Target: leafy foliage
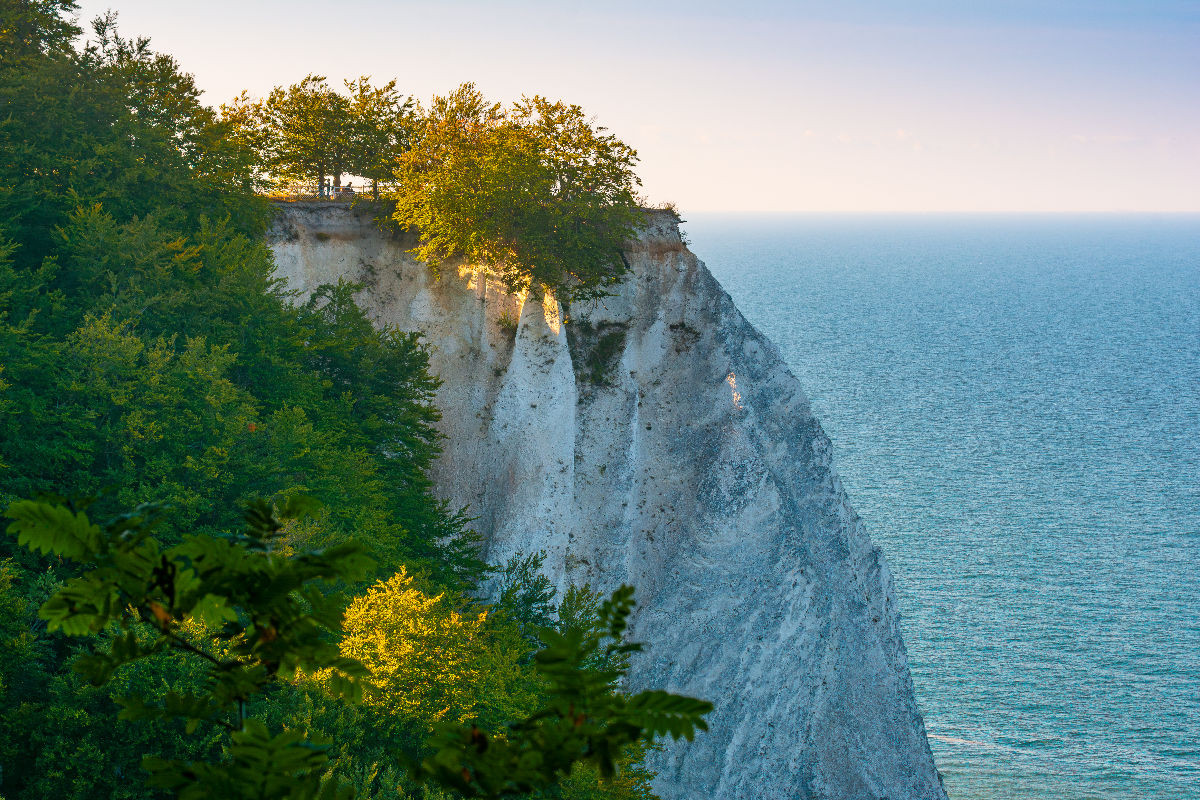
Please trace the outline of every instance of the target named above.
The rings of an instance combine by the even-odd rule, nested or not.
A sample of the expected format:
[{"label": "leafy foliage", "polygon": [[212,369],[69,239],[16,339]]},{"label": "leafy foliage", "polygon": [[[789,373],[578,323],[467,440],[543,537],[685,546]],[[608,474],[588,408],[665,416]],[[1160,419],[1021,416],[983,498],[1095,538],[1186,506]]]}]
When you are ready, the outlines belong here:
[{"label": "leafy foliage", "polygon": [[77,3],[72,0],[41,0],[41,2],[6,2],[3,7],[4,15],[0,24],[0,69],[11,67],[19,62],[40,56],[52,49],[61,49],[63,44],[78,34],[78,30],[67,17],[77,9]]},{"label": "leafy foliage", "polygon": [[623,675],[622,667],[594,667],[596,661],[609,665],[642,647],[622,640],[633,605],[633,587],[623,586],[599,607],[597,628],[574,627],[562,632],[544,628],[545,647],[534,656],[537,672],[546,680],[546,705],[528,718],[510,725],[504,736],[489,736],[478,728],[444,727],[432,741],[437,753],[421,762],[418,773],[471,797],[496,797],[540,789],[570,774],[578,761],[593,765],[605,778],[611,777],[626,747],[664,735],[691,740],[697,730],[708,729],[702,717],[712,709],[711,703],[652,689],[631,696],[612,691],[614,685]]},{"label": "leafy foliage", "polygon": [[17,40],[16,54],[0,63],[0,215],[9,236],[22,244],[15,257],[19,266],[34,267],[50,254],[55,232],[75,209],[101,203],[121,220],[143,212],[150,200],[172,224],[196,225],[202,216],[218,218],[230,213],[242,232],[259,234],[265,222],[265,203],[239,191],[255,157],[225,135],[228,129],[199,100],[199,90],[170,57],[150,51],[147,39],[128,40],[117,35],[112,16],[96,20],[93,39],[79,52],[71,46],[78,29],[60,16],[74,9],[74,3],[8,0],[3,11],[17,22],[0,26]]},{"label": "leafy foliage", "polygon": [[206,800],[217,797],[233,800],[349,800],[353,795],[351,790],[330,779],[321,779],[322,772],[327,769],[329,761],[325,748],[306,741],[302,732],[293,730],[272,736],[262,723],[249,718],[241,730],[233,732],[228,750],[230,764],[193,763],[182,769],[176,764],[152,757],[142,762],[153,775],[152,784],[177,791],[180,800]]},{"label": "leafy foliage", "polygon": [[526,98],[507,109],[488,101],[469,83],[449,95],[434,98],[422,119],[413,147],[400,155],[396,172],[398,188],[388,197],[396,202],[395,221],[416,229],[421,239],[415,253],[433,266],[453,257],[488,266],[510,291],[551,289],[563,300],[596,296],[621,279],[627,268],[620,250],[637,224],[635,151],[601,128],[591,125],[580,107],[535,96]]},{"label": "leafy foliage", "polygon": [[280,682],[312,674],[330,696],[357,702],[368,683],[367,701],[391,714],[447,720],[429,744],[435,752],[415,766],[413,775],[471,796],[491,797],[546,789],[571,776],[577,763],[590,765],[610,780],[631,745],[646,744],[661,736],[692,739],[712,704],[656,690],[628,696],[614,690],[625,671],[625,657],[641,648],[622,639],[633,604],[633,587],[624,586],[603,602],[589,624],[539,631],[545,645],[534,656],[534,669],[542,681],[540,709],[496,735],[477,725],[463,726],[478,701],[512,694],[494,687],[500,675],[519,673],[517,651],[507,653],[507,670],[488,669],[477,646],[488,614],[467,617],[415,588],[403,571],[352,603],[345,616],[346,635],[339,644],[331,635],[341,632],[341,598],[321,585],[356,580],[370,567],[359,546],[349,542],[323,551],[287,555],[280,549],[287,524],[312,507],[296,497],[280,510],[258,501],[247,509],[245,532],[235,537],[188,536],[177,546],[164,548],[154,535],[161,509],[146,505],[96,525],[82,508],[42,501],[18,501],[8,508],[9,530],[24,547],[77,562],[84,568],[44,602],[38,614],[51,630],[79,637],[104,632],[103,643],[76,660],[74,667],[95,685],[108,684],[122,667],[172,651],[200,661],[206,672],[202,691],[169,691],[156,703],[136,694],[120,698],[124,720],[183,719],[190,735],[203,723],[225,728],[231,733],[223,762],[183,762],[148,755],[143,761],[153,785],[179,791],[181,797],[348,798],[353,791],[329,776],[328,743],[310,741],[296,728],[273,735],[263,722],[247,717],[247,704]]},{"label": "leafy foliage", "polygon": [[345,618],[345,635],[340,643],[342,654],[363,664],[369,676],[366,691],[367,702],[402,716],[415,717],[431,724],[444,719],[462,722],[482,695],[483,684],[497,676],[482,669],[479,657],[487,613],[461,613],[444,593],[429,595],[414,586],[413,578],[402,570],[385,581],[381,581],[349,605]]},{"label": "leafy foliage", "polygon": [[567,337],[577,378],[583,383],[599,386],[610,385],[612,371],[625,347],[627,329],[623,323],[604,322],[594,325],[586,318],[571,319],[567,327]]},{"label": "leafy foliage", "polygon": [[379,184],[392,181],[395,159],[408,147],[413,125],[413,102],[399,94],[394,80],[380,86],[373,86],[366,75],[346,82],[349,110],[347,123],[351,150],[350,172],[371,180],[375,199],[379,200]]},{"label": "leafy foliage", "polygon": [[[438,449],[428,361],[416,336],[372,328],[344,286],[318,290],[311,304],[299,306],[272,275],[272,257],[261,236],[269,208],[252,194],[256,178],[254,142],[237,138],[238,127],[200,104],[190,77],[143,41],[120,38],[110,17],[97,21],[91,43],[76,45],[77,28],[63,17],[73,3],[18,0],[0,9],[0,105],[0,507],[45,493],[99,497],[85,512],[90,521],[114,518],[146,502],[172,508],[154,530],[162,553],[202,535],[220,542],[240,523],[239,505],[245,497],[313,496],[324,504],[318,512],[289,524],[278,543],[279,551],[334,548],[353,541],[367,550],[386,576],[403,564],[426,573],[433,583],[464,591],[484,572],[466,516],[433,498],[427,470]],[[205,671],[183,667],[169,649],[123,664],[103,688],[92,687],[70,668],[81,652],[146,646],[144,638],[117,643],[106,628],[79,638],[48,626],[35,610],[80,573],[77,561],[0,536],[0,559],[8,582],[0,600],[11,613],[14,667],[0,666],[0,759],[4,797],[147,797],[137,773],[144,752],[183,762],[210,759],[220,751],[213,735],[167,718],[115,719],[114,696],[137,695],[161,709],[172,691],[181,698],[205,692]],[[86,526],[75,532],[78,547],[92,547]],[[260,710],[269,712],[280,699],[276,689]]]},{"label": "leafy foliage", "polygon": [[517,623],[523,634],[535,645],[540,643],[539,630],[554,626],[557,609],[555,602],[556,590],[550,581],[541,571],[545,558],[545,551],[540,551],[534,554],[513,556],[499,571],[494,592],[499,612]]},{"label": "leafy foliage", "polygon": [[[26,160],[0,161],[0,186],[20,193],[24,173],[46,175],[70,161],[71,148],[84,147],[89,170],[63,175],[64,187],[42,178],[29,186],[46,200],[14,199],[14,212],[0,222],[0,405],[0,502],[48,491],[92,495],[117,486],[100,504],[112,511],[154,499],[175,508],[168,529],[220,531],[237,522],[230,510],[246,495],[271,496],[303,485],[329,512],[301,532],[317,543],[352,534],[366,543],[385,571],[404,563],[427,570],[455,588],[463,588],[484,570],[467,517],[433,498],[426,470],[438,451],[432,399],[436,384],[416,335],[375,330],[354,303],[352,286],[318,288],[307,305],[295,308],[272,274],[271,256],[243,211],[252,199],[243,180],[229,180],[205,217],[179,213],[205,195],[213,149],[200,152],[188,142],[225,130],[204,107],[190,105],[187,80],[170,74],[174,62],[151,53],[144,42],[128,43],[101,21],[102,42],[81,53],[57,47],[0,75],[21,103],[30,92],[45,92],[40,112],[22,120]],[[96,171],[124,171],[128,160],[171,185],[196,192],[184,199],[170,191],[126,192],[112,199]],[[157,121],[140,140],[90,128],[97,121],[128,113],[127,95],[138,96],[137,126]],[[70,103],[47,75],[56,71],[80,73],[105,88],[97,99],[80,89]],[[138,152],[143,140],[185,147],[176,154],[148,158]],[[89,133],[60,143],[45,128],[86,129]],[[0,115],[0,140],[11,121]]]},{"label": "leafy foliage", "polygon": [[136,695],[121,699],[123,719],[183,718],[190,734],[203,722],[217,725],[233,732],[225,764],[185,764],[152,757],[144,762],[156,786],[186,788],[183,797],[333,797],[320,783],[329,758],[297,731],[272,736],[262,724],[246,719],[247,703],[277,681],[290,679],[301,671],[322,671],[332,693],[357,699],[364,670],[358,662],[342,655],[333,635],[340,632],[341,598],[321,589],[321,583],[355,581],[371,566],[357,544],[346,543],[324,551],[285,556],[278,550],[286,524],[310,506],[296,497],[278,510],[258,501],[247,508],[245,533],[235,537],[190,536],[174,547],[164,548],[153,534],[161,509],[146,505],[97,525],[89,520],[85,510],[42,501],[18,501],[8,508],[9,530],[24,547],[76,561],[85,568],[44,602],[38,614],[53,630],[76,636],[105,632],[107,645],[77,659],[74,667],[96,685],[106,684],[122,666],[171,650],[206,662],[205,690],[195,693],[168,692],[158,704]]},{"label": "leafy foliage", "polygon": [[319,185],[327,174],[340,175],[348,166],[349,138],[342,123],[347,114],[348,106],[346,99],[332,90],[322,76],[310,75],[298,83],[286,88],[276,87],[262,105],[261,123],[266,133],[268,169],[284,178],[299,179],[316,179]]},{"label": "leafy foliage", "polygon": [[319,195],[326,175],[332,176],[334,186],[340,186],[344,172],[370,179],[378,200],[378,182],[390,179],[393,160],[407,147],[411,125],[411,103],[398,92],[394,80],[376,87],[367,75],[345,82],[345,95],[334,90],[323,76],[311,74],[290,87],[275,87],[262,102],[251,102],[245,94],[222,108],[223,117],[237,132],[238,138],[257,151],[263,177],[274,183],[300,182],[314,186]]}]

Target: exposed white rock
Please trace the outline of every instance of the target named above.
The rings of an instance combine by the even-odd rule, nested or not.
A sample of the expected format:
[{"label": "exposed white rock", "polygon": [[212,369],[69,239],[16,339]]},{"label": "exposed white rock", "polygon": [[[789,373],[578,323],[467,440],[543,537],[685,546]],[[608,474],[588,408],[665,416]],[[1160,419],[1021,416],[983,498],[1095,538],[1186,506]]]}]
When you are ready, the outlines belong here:
[{"label": "exposed white rock", "polygon": [[920,800],[945,797],[915,704],[890,574],[852,509],[831,464],[830,445],[776,348],[747,322],[705,267],[683,246],[673,215],[655,214],[629,257],[633,273],[613,297],[573,309],[565,326],[558,305],[509,295],[478,270],[451,270],[439,280],[404,251],[413,243],[378,231],[368,215],[338,204],[286,205],[271,237],[279,275],[303,293],[342,277],[365,284],[357,299],[376,323],[424,333],[434,372],[444,380],[438,398],[448,442],[434,475],[438,490],[455,504],[470,506],[494,563],[518,552],[547,551],[546,572],[560,584],[586,582],[605,590],[627,581],[636,586],[639,605],[632,636],[651,645],[634,664],[632,688],[658,687],[712,699],[711,732],[652,756],[663,798],[820,798]]}]

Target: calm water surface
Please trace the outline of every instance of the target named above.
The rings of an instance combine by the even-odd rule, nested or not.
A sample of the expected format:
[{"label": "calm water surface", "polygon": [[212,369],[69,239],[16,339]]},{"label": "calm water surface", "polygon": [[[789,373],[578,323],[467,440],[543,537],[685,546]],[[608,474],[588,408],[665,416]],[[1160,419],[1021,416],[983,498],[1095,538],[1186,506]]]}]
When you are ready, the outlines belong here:
[{"label": "calm water surface", "polygon": [[780,347],[834,443],[835,462],[852,499],[895,573],[916,693],[951,800],[1200,798],[1200,217],[743,217],[692,215],[685,226],[695,250],[734,297],[744,314]]}]

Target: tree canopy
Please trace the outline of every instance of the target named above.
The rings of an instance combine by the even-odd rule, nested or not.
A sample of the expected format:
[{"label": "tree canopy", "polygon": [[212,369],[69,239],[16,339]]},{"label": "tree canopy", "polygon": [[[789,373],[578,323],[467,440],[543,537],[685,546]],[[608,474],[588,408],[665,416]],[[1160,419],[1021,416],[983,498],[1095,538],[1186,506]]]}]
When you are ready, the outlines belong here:
[{"label": "tree canopy", "polygon": [[371,181],[377,198],[379,183],[391,180],[394,162],[408,144],[413,104],[397,91],[395,80],[375,86],[367,75],[345,82],[345,93],[334,90],[323,76],[311,74],[294,85],[275,87],[262,102],[253,102],[244,94],[223,108],[224,119],[238,128],[238,138],[251,144],[258,152],[261,176],[268,184],[297,183],[316,186],[316,194],[323,194],[324,177],[331,176],[334,186],[340,188],[343,174],[358,175]]},{"label": "tree canopy", "polygon": [[435,98],[423,113],[411,147],[399,156],[396,169],[397,188],[389,196],[396,204],[395,221],[416,231],[421,239],[415,252],[432,266],[456,257],[488,267],[510,291],[551,289],[563,300],[600,295],[628,270],[620,250],[633,233],[639,218],[635,189],[640,183],[635,174],[636,152],[604,129],[592,124],[579,106],[534,96],[506,107],[486,100],[473,84],[464,84],[453,93]]},{"label": "tree canopy", "polygon": [[346,93],[334,91],[323,76],[311,75],[288,87],[277,87],[259,103],[244,94],[222,108],[222,121],[230,128],[230,141],[257,155],[254,180],[265,187],[300,184],[322,197],[327,174],[339,188],[344,173],[370,179],[376,200],[383,185],[397,224],[416,231],[420,240],[414,252],[435,269],[446,259],[460,258],[489,269],[510,292],[550,290],[565,301],[602,295],[628,271],[622,251],[641,219],[637,197],[636,152],[602,127],[595,125],[579,106],[534,95],[507,106],[489,101],[470,83],[419,108],[397,91],[395,80],[376,87],[366,76],[345,83]]}]

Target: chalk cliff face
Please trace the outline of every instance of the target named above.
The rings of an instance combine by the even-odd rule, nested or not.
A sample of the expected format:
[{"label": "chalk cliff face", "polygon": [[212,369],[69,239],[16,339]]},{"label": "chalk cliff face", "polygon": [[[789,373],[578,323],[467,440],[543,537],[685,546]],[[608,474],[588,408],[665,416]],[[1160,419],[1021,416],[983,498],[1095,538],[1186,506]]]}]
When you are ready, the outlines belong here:
[{"label": "chalk cliff face", "polygon": [[471,509],[495,563],[517,552],[545,551],[547,573],[560,584],[588,582],[606,591],[625,581],[635,585],[640,606],[631,633],[650,647],[634,664],[632,689],[659,687],[715,701],[709,732],[688,745],[670,746],[650,759],[663,798],[822,798],[919,800],[945,798],[915,705],[890,574],[849,504],[830,461],[830,445],[776,348],[747,322],[702,263],[684,247],[672,215],[654,215],[629,258],[633,272],[612,298],[571,308],[568,323],[555,301],[529,301],[506,293],[477,269],[447,270],[439,281],[404,251],[413,244],[378,232],[368,215],[334,203],[285,205],[271,236],[279,275],[303,293],[342,277],[365,285],[357,298],[377,324],[424,332],[434,370],[444,381],[438,397],[448,441],[434,477],[442,495]]}]

